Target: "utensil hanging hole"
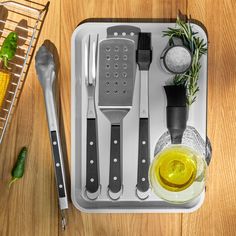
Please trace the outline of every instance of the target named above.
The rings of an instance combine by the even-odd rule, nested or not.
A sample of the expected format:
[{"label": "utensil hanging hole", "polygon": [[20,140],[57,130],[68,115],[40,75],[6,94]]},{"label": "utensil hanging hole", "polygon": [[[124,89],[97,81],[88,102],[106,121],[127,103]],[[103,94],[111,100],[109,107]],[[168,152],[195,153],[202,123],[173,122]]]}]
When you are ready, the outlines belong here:
[{"label": "utensil hanging hole", "polygon": [[54,146],[58,144],[57,143],[56,141],[53,141],[53,144]]},{"label": "utensil hanging hole", "polygon": [[134,36],[134,32],[131,32],[130,35],[133,36]]},{"label": "utensil hanging hole", "polygon": [[89,145],[90,144],[91,147],[94,143],[93,142],[93,141],[90,141]]},{"label": "utensil hanging hole", "polygon": [[146,179],[143,177],[141,180],[144,182]]},{"label": "utensil hanging hole", "polygon": [[94,161],[92,160],[90,160],[90,164],[94,164]]},{"label": "utensil hanging hole", "polygon": [[116,182],[117,178],[116,175],[115,177],[114,175],[113,180],[115,180]]},{"label": "utensil hanging hole", "polygon": [[146,160],[144,159],[142,159],[142,163],[146,163]]},{"label": "utensil hanging hole", "polygon": [[94,183],[92,182],[94,182],[94,178],[90,178],[90,182]]},{"label": "utensil hanging hole", "polygon": [[146,143],[146,141],[142,141],[142,144],[145,145]]},{"label": "utensil hanging hole", "polygon": [[114,162],[116,163],[118,161],[117,158],[114,158],[113,161]]},{"label": "utensil hanging hole", "polygon": [[116,144],[119,142],[116,140],[114,140],[113,143]]},{"label": "utensil hanging hole", "polygon": [[60,163],[56,163],[56,167],[60,167]]},{"label": "utensil hanging hole", "polygon": [[118,36],[118,32],[114,32],[114,36]]},{"label": "utensil hanging hole", "polygon": [[127,52],[128,50],[128,49],[125,45],[123,48],[123,51]]},{"label": "utensil hanging hole", "polygon": [[63,188],[63,185],[60,184],[59,187],[60,189]]},{"label": "utensil hanging hole", "polygon": [[126,36],[126,32],[122,32],[122,36]]}]

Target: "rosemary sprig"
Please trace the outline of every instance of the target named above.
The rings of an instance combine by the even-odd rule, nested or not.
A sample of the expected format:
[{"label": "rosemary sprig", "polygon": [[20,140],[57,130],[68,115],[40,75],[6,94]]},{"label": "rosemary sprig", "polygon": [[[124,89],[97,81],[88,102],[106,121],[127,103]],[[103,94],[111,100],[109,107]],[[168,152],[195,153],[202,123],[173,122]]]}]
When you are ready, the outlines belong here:
[{"label": "rosemary sprig", "polygon": [[177,28],[168,28],[168,30],[164,31],[163,32],[163,36],[165,36],[169,37],[170,44],[173,40],[173,38],[180,38],[185,46],[190,50],[193,56],[193,59],[192,64],[190,70],[182,74],[178,74],[174,76],[173,81],[174,85],[185,85],[187,88],[187,99],[188,105],[190,105],[194,102],[195,102],[199,88],[198,84],[199,74],[201,68],[200,59],[202,55],[206,54],[207,50],[207,46],[203,39],[200,39],[200,38],[196,36],[197,32],[193,32],[191,27],[190,22],[185,23],[187,22],[181,21],[179,17],[177,17],[176,24],[177,24]]}]

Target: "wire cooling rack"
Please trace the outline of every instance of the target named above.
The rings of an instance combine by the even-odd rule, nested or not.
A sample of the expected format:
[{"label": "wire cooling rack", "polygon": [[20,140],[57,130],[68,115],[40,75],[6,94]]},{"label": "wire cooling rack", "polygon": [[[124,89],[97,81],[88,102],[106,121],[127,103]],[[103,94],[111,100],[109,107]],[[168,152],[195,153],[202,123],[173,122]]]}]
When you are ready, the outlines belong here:
[{"label": "wire cooling rack", "polygon": [[44,5],[30,1],[21,1],[22,3],[14,1],[2,1],[0,4],[0,47],[4,40],[10,32],[17,32],[19,37],[18,42],[18,47],[14,59],[9,62],[9,67],[11,75],[11,80],[6,93],[4,101],[0,110],[0,143],[2,142],[6,129],[10,122],[20,96],[27,74],[32,58],[47,12],[49,6],[49,2],[45,5]]}]

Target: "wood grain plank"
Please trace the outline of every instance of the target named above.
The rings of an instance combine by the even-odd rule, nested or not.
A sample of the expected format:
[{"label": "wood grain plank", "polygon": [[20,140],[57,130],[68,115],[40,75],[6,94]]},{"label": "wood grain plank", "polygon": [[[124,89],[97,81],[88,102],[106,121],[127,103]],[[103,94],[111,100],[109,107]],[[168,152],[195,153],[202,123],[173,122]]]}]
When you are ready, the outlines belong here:
[{"label": "wood grain plank", "polygon": [[[1,188],[0,203],[0,222],[2,222],[0,229],[0,235],[58,235],[58,215],[57,196],[55,188],[55,184],[47,126],[44,102],[41,88],[37,79],[34,67],[34,61],[33,59],[21,97],[20,101],[16,110],[11,124],[6,134],[6,136],[0,148],[0,183]],[[50,7],[50,13],[51,17],[47,17],[38,46],[41,45],[45,38],[50,38],[59,48],[60,24],[60,1],[52,1]],[[10,174],[17,155],[22,146],[27,146],[29,150],[26,168],[24,177],[13,185],[9,192],[7,184],[10,178]],[[42,0],[37,2],[45,4],[47,0]],[[26,1],[17,1],[24,3]]]},{"label": "wood grain plank", "polygon": [[[82,0],[79,1],[75,0],[62,0],[61,13],[61,72],[61,91],[63,118],[66,136],[68,157],[70,157],[70,133],[70,129],[68,121],[70,118],[70,85],[69,81],[70,75],[70,46],[70,39],[73,31],[80,22],[88,18],[163,18],[175,18],[178,10],[186,14],[186,1],[156,0],[132,0],[128,1],[122,0],[92,0],[88,1]],[[108,235],[174,235],[181,235],[181,214],[89,214],[81,213],[71,205],[68,215],[68,228],[65,233],[60,233],[60,235],[99,235],[103,236]]]},{"label": "wood grain plank", "polygon": [[236,92],[236,82],[235,78],[236,70],[236,59],[235,36],[236,27],[235,10],[236,6],[235,1],[227,0],[223,1],[202,0],[198,1],[188,0],[188,12],[192,17],[201,21],[207,27],[209,36],[209,70],[208,109],[208,135],[211,140],[213,148],[213,155],[208,174],[208,183],[206,197],[204,204],[197,212],[183,216],[183,235],[235,235],[236,225],[235,217],[236,213],[235,189],[236,183],[235,173],[236,169],[235,155],[236,149],[235,133],[236,127],[236,105],[234,101]]}]

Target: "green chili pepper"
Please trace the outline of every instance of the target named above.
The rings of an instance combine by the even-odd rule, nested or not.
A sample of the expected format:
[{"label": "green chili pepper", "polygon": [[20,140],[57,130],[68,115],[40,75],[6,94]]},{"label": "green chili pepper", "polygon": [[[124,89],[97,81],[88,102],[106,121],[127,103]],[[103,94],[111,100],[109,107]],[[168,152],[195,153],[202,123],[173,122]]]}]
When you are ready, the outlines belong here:
[{"label": "green chili pepper", "polygon": [[17,47],[17,44],[18,36],[16,32],[11,32],[6,38],[3,43],[0,52],[0,61],[2,61],[3,59],[4,67],[8,68],[8,61],[12,59],[15,55]]},{"label": "green chili pepper", "polygon": [[25,166],[25,162],[27,153],[27,148],[25,147],[23,147],[19,154],[16,162],[11,174],[12,174],[12,178],[10,182],[9,183],[9,188],[13,182],[14,183],[17,180],[23,177],[24,173]]}]

